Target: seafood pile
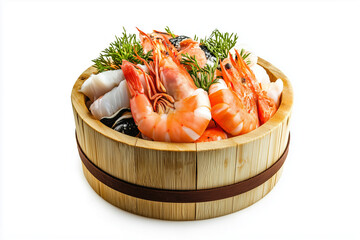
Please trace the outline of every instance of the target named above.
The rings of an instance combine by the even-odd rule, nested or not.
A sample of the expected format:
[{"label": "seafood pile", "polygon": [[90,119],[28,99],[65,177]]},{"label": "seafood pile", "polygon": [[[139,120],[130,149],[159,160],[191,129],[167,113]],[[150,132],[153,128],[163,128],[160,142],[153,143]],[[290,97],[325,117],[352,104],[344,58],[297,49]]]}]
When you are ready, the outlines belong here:
[{"label": "seafood pile", "polygon": [[90,76],[83,84],[80,91],[86,95],[90,104],[89,110],[95,118],[107,126],[117,131],[128,135],[156,141],[173,142],[203,142],[220,140],[250,132],[266,122],[273,116],[279,107],[283,84],[281,78],[272,83],[264,68],[257,64],[257,56],[246,49],[237,46],[237,34],[222,33],[215,29],[209,37],[204,39],[192,38],[182,35],[176,35],[167,27],[166,32],[154,31],[148,34],[138,29],[139,35],[139,41],[134,34],[129,34],[124,30],[122,37],[118,38],[93,61],[98,73]]}]

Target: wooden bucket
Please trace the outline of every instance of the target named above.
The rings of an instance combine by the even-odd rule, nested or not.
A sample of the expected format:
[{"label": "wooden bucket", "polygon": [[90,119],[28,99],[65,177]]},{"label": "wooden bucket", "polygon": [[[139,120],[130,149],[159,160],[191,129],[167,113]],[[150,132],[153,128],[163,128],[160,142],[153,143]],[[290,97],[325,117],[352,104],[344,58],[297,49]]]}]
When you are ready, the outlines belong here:
[{"label": "wooden bucket", "polygon": [[282,166],[287,154],[289,139],[289,122],[293,100],[293,92],[290,82],[282,72],[260,57],[258,63],[266,69],[272,82],[281,77],[284,83],[284,88],[279,109],[271,119],[259,128],[247,134],[215,142],[201,143],[170,143],[150,141],[128,136],[108,128],[92,116],[85,104],[86,98],[79,90],[83,83],[96,69],[91,67],[81,74],[73,87],[71,97],[76,127],[76,134],[84,175],[91,186],[103,199],[124,210],[147,217],[170,220],[194,220],[212,218],[235,212],[251,205],[266,195],[275,186],[282,172]]}]

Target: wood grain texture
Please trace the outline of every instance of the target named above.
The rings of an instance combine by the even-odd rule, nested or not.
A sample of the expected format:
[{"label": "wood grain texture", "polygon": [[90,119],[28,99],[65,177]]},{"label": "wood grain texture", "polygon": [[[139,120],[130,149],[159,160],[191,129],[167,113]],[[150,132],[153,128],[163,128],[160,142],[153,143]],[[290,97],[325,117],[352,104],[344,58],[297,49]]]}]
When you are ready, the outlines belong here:
[{"label": "wood grain texture", "polygon": [[[235,177],[236,162],[237,156],[237,148],[234,143],[229,147],[226,145],[217,149],[209,150],[207,144],[198,144],[197,153],[198,158],[197,163],[198,174],[197,175],[197,189],[202,189],[213,188],[233,184]],[[204,219],[219,216],[233,212],[233,198],[228,198],[226,199],[201,203],[196,203],[196,219]]]},{"label": "wood grain texture", "polygon": [[[149,141],[128,136],[112,130],[93,118],[85,104],[85,96],[78,91],[83,83],[96,70],[90,66],[79,78],[74,85],[71,97],[75,122],[79,144],[90,160],[102,170],[120,179],[139,185],[164,189],[191,190],[218,187],[242,181],[256,175],[271,166],[284,152],[289,137],[289,122],[293,100],[293,92],[289,81],[282,72],[263,59],[259,58],[259,62],[267,71],[272,82],[281,77],[284,83],[284,88],[280,107],[274,116],[267,122],[257,129],[244,135],[216,142],[202,143],[188,143],[180,144]],[[281,174],[281,170],[265,183],[256,188],[237,196],[221,200],[199,203],[167,203],[144,200],[129,196],[113,190],[100,182],[90,174],[84,166],[84,174],[91,187],[103,198],[112,204],[133,213],[148,217],[171,220],[189,220],[213,218],[234,212],[251,205],[266,195],[275,186]]]}]

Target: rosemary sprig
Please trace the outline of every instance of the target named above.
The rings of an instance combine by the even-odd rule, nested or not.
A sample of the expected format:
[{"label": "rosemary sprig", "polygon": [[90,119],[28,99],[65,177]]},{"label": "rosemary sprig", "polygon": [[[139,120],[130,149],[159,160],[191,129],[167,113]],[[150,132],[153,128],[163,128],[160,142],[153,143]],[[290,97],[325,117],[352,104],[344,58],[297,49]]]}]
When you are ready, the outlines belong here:
[{"label": "rosemary sprig", "polygon": [[224,33],[222,33],[217,29],[215,29],[208,38],[202,39],[200,41],[201,44],[206,46],[209,50],[211,52],[218,58],[222,60],[227,57],[230,50],[231,49],[235,46],[238,38],[237,34],[231,33],[230,35],[228,32]]},{"label": "rosemary sprig", "polygon": [[218,82],[218,77],[215,77],[215,72],[217,68],[218,64],[218,58],[213,66],[206,64],[202,69],[199,65],[198,61],[197,61],[195,56],[190,56],[187,52],[186,54],[182,54],[182,58],[181,63],[183,64],[191,67],[191,70],[187,70],[192,78],[193,79],[196,86],[205,90],[206,91],[208,91],[210,86],[214,83]]},{"label": "rosemary sprig", "polygon": [[93,60],[92,61],[99,72],[110,70],[119,69],[121,68],[122,60],[124,59],[135,64],[142,63],[139,59],[136,58],[135,52],[142,58],[148,61],[151,54],[151,51],[144,55],[143,48],[140,43],[136,38],[136,34],[128,34],[123,27],[123,32],[121,37],[115,36],[115,41],[109,44],[111,45],[101,52],[99,57]]},{"label": "rosemary sprig", "polygon": [[165,29],[166,32],[171,35],[172,38],[175,38],[176,37],[174,33],[172,32],[168,26],[166,26]]}]

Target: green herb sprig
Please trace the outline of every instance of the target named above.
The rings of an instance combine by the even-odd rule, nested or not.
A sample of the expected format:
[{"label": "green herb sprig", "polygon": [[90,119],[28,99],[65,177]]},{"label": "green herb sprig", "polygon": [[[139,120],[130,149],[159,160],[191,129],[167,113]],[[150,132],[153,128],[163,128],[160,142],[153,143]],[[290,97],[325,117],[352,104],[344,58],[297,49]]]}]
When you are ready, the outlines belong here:
[{"label": "green herb sprig", "polygon": [[222,60],[228,57],[228,54],[230,50],[231,49],[236,45],[238,37],[237,34],[231,33],[230,35],[228,32],[224,33],[222,33],[217,29],[215,29],[208,38],[202,39],[200,40],[200,44],[205,45],[208,49],[211,52],[218,58]]},{"label": "green herb sprig", "polygon": [[148,61],[151,54],[151,51],[146,54],[144,54],[143,48],[140,43],[136,38],[136,34],[128,34],[123,27],[123,32],[121,37],[115,36],[115,41],[109,44],[111,45],[101,52],[99,57],[93,60],[92,61],[99,72],[101,72],[109,70],[120,69],[122,62],[124,59],[135,64],[142,63],[136,56],[135,52],[142,58]]},{"label": "green herb sprig", "polygon": [[245,49],[242,48],[239,54],[240,54],[240,55],[248,66],[251,62],[250,59],[247,58],[251,55],[251,52],[246,52]]},{"label": "green herb sprig", "polygon": [[193,79],[196,86],[205,90],[206,91],[208,91],[210,86],[214,83],[218,82],[218,77],[215,77],[215,72],[218,66],[218,58],[213,66],[206,64],[202,69],[199,65],[198,61],[197,61],[195,56],[190,56],[187,52],[186,54],[182,54],[182,58],[181,63],[183,64],[191,67],[191,70],[187,70],[192,78]]},{"label": "green herb sprig", "polygon": [[176,37],[174,33],[172,32],[168,26],[166,26],[165,29],[166,32],[171,35],[172,38],[175,38]]}]

